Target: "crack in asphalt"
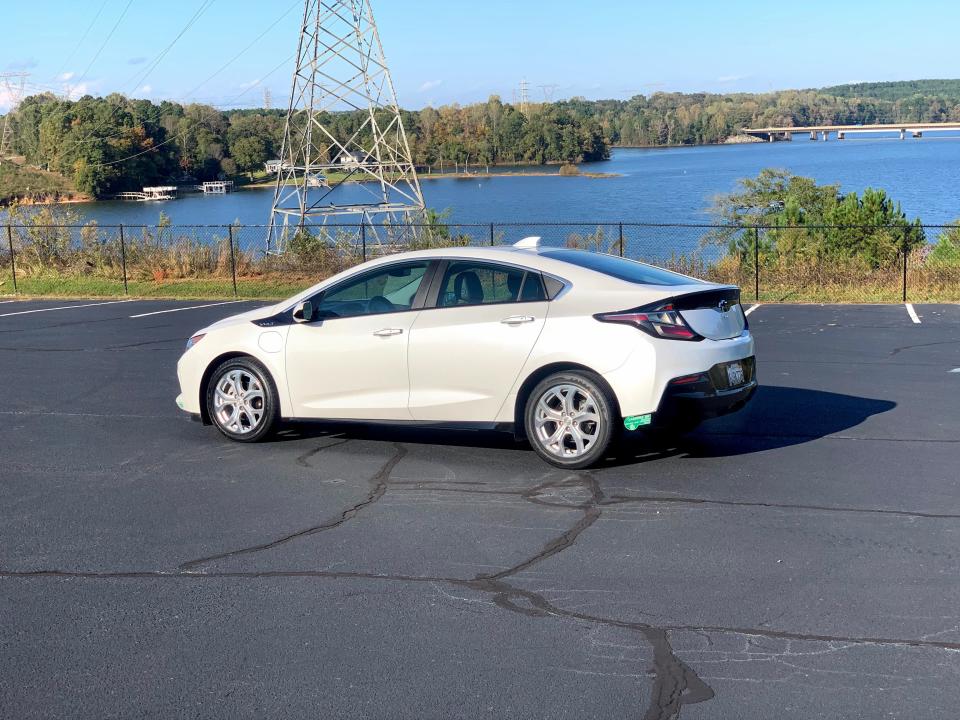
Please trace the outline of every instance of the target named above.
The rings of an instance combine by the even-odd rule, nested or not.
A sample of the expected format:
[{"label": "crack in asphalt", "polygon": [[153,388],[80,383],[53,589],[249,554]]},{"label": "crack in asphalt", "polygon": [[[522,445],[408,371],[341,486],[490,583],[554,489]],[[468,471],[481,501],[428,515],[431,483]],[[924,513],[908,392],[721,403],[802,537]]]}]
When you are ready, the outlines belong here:
[{"label": "crack in asphalt", "polygon": [[[662,503],[727,506],[734,507],[754,507],[771,509],[804,510],[815,512],[826,512],[885,515],[929,519],[960,519],[960,513],[938,513],[919,511],[876,508],[864,508],[849,506],[825,506],[805,504],[781,503],[758,501],[732,501],[690,496],[671,496],[649,495],[642,496],[620,495],[613,495],[606,499],[602,499],[598,504],[602,506],[612,506],[633,503]],[[411,487],[397,489],[416,492],[418,490],[430,493],[438,493],[527,496],[530,491],[513,489],[483,489],[448,487]],[[561,507],[578,507],[573,505],[530,500],[539,504]],[[411,480],[408,485],[417,484]],[[483,483],[470,483],[476,486]],[[394,482],[390,485],[400,485]]]},{"label": "crack in asphalt", "polygon": [[696,504],[741,507],[757,507],[761,508],[803,510],[845,513],[875,514],[930,519],[960,519],[960,514],[948,513],[935,513],[916,511],[828,506],[750,501],[731,501],[692,497],[664,496],[633,496],[615,495],[603,504],[610,505],[640,502],[655,502],[685,504]]},{"label": "crack in asphalt", "polygon": [[[850,636],[830,634],[814,634],[774,630],[761,627],[743,627],[670,623],[654,626],[643,623],[600,617],[556,607],[537,593],[517,588],[505,583],[497,589],[529,600],[532,608],[517,606],[515,611],[534,617],[555,616],[588,621],[625,629],[638,629],[652,627],[662,630],[680,632],[727,634],[758,638],[901,647],[913,647],[960,651],[960,642],[874,636]],[[371,573],[346,571],[298,570],[225,571],[78,571],[51,569],[29,570],[0,570],[0,579],[60,578],[67,579],[111,580],[135,579],[146,580],[171,580],[264,579],[300,578],[342,580],[366,580],[417,583],[444,583],[476,591],[479,581],[453,577]]]},{"label": "crack in asphalt", "polygon": [[[0,578],[52,577],[95,579],[254,579],[277,578],[358,579],[418,583],[443,583],[492,596],[492,602],[500,608],[529,617],[552,617],[633,631],[643,636],[653,652],[653,687],[643,720],[676,720],[684,705],[708,701],[716,695],[711,687],[673,651],[670,632],[716,633],[775,639],[894,646],[928,647],[960,652],[960,642],[874,637],[851,637],[783,631],[768,628],[728,627],[715,625],[653,624],[604,617],[557,607],[539,592],[516,586],[507,580],[571,548],[580,536],[600,519],[604,508],[629,503],[680,503],[888,514],[901,516],[956,519],[958,515],[733,501],[711,500],[704,498],[617,495],[607,498],[594,475],[585,470],[560,480],[549,480],[524,490],[489,491],[475,488],[452,489],[457,492],[518,495],[528,502],[549,508],[580,511],[581,516],[573,525],[546,542],[537,553],[501,571],[478,574],[473,579],[339,571],[217,571],[197,570],[200,566],[220,560],[265,551],[302,538],[339,527],[382,498],[391,484],[390,475],[407,454],[407,447],[395,441],[393,453],[367,482],[372,486],[364,499],[342,511],[338,517],[271,541],[184,562],[174,571],[87,572],[54,570],[0,571]],[[296,463],[309,469],[316,454],[351,441],[346,438],[330,443],[324,443],[296,457]],[[428,493],[446,488],[427,488]],[[408,481],[396,481],[410,486]]]},{"label": "crack in asphalt", "polygon": [[945,345],[950,345],[960,343],[960,340],[951,340],[945,341],[914,344],[895,348],[889,353],[889,357],[894,356],[904,351],[921,348]]},{"label": "crack in asphalt", "polygon": [[[394,443],[395,451],[369,481],[372,487],[366,498],[346,509],[337,517],[320,524],[295,532],[270,542],[229,551],[185,562],[179,566],[179,570],[189,570],[211,562],[272,549],[294,540],[336,528],[348,521],[366,507],[376,502],[385,494],[388,478],[396,464],[400,462],[407,452],[406,448],[398,443]],[[306,467],[310,467],[307,463],[307,459],[325,449],[345,444],[350,439],[345,439],[338,442],[323,445],[297,458],[298,462]]]}]

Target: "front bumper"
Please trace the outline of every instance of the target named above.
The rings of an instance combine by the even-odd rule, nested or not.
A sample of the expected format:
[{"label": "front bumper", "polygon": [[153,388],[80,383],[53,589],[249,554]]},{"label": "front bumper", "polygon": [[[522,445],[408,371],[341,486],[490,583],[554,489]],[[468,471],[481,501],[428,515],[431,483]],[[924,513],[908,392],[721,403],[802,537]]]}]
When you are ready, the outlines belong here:
[{"label": "front bumper", "polygon": [[755,358],[751,356],[742,360],[744,373],[744,383],[735,387],[728,386],[725,366],[729,363],[719,363],[700,375],[701,379],[695,382],[680,384],[668,383],[653,419],[655,425],[670,425],[692,419],[700,420],[716,417],[738,411],[748,402],[756,391],[757,387]]}]

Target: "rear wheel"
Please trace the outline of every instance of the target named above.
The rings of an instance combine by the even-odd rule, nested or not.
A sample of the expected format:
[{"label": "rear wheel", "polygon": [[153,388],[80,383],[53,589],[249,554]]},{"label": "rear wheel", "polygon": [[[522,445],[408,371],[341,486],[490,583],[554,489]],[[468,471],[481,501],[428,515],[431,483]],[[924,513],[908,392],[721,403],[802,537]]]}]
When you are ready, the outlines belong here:
[{"label": "rear wheel", "polygon": [[275,427],[279,413],[277,394],[266,368],[252,358],[234,358],[222,362],[213,373],[207,386],[206,401],[208,415],[220,432],[230,439],[242,442],[255,442],[267,437]]},{"label": "rear wheel", "polygon": [[591,466],[603,457],[610,444],[614,426],[614,401],[598,381],[588,373],[574,371],[557,373],[546,378],[535,387],[528,398],[525,411],[525,428],[527,437],[534,450],[547,462],[558,467],[577,469]]}]

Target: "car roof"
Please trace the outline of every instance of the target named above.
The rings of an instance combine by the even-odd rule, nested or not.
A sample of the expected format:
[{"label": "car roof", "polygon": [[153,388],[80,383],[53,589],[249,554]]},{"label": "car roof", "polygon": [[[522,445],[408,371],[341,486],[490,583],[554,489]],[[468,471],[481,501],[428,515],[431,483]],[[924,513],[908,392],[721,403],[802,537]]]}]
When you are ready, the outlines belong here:
[{"label": "car roof", "polygon": [[[637,291],[637,283],[619,279],[603,272],[549,256],[550,250],[568,249],[548,246],[530,247],[518,247],[507,245],[490,247],[476,246],[458,246],[401,252],[382,256],[350,268],[321,282],[296,296],[295,300],[305,299],[316,292],[360,272],[390,263],[422,259],[475,259],[521,266],[551,275],[586,290],[624,290]],[[664,290],[705,289],[713,285],[691,277],[689,285],[661,286]],[[595,254],[586,250],[571,250],[576,253]]]}]

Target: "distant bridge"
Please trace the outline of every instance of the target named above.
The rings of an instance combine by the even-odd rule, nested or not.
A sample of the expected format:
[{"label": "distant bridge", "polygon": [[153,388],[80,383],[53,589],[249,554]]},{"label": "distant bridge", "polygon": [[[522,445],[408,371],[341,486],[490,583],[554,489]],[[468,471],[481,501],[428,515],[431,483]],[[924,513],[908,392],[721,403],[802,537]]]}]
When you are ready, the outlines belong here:
[{"label": "distant bridge", "polygon": [[791,140],[794,134],[808,133],[811,140],[821,139],[826,141],[831,134],[836,134],[837,139],[842,140],[849,134],[889,132],[899,132],[900,139],[904,139],[909,132],[914,138],[921,138],[925,131],[960,130],[960,122],[944,122],[940,123],[908,123],[886,124],[844,125],[827,125],[770,127],[743,129],[742,134],[765,139],[771,142],[779,140]]}]

